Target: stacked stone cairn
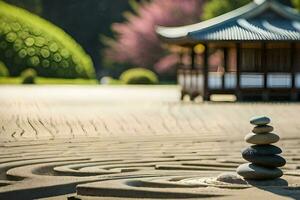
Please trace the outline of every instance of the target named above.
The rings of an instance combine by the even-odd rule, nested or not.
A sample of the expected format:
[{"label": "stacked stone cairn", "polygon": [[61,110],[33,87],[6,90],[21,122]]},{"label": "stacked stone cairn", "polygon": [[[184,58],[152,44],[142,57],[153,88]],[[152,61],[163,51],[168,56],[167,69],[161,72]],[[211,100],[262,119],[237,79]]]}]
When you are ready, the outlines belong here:
[{"label": "stacked stone cairn", "polygon": [[278,155],[283,152],[278,146],[270,145],[279,141],[280,137],[274,133],[272,133],[274,127],[268,125],[271,121],[269,117],[263,116],[258,116],[250,119],[250,123],[254,126],[252,132],[245,136],[245,141],[253,145],[242,150],[242,157],[246,160],[251,162],[240,165],[237,169],[238,174],[246,179],[255,180],[262,180],[275,179],[280,177],[284,174],[278,167],[283,167],[286,163],[285,159]]}]

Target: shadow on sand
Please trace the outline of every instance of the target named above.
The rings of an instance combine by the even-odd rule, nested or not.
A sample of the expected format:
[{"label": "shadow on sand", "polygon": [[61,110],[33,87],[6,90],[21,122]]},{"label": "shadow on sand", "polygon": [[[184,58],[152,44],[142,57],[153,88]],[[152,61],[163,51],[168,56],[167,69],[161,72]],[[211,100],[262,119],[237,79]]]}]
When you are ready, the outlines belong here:
[{"label": "shadow on sand", "polygon": [[289,185],[287,181],[281,178],[278,178],[278,179],[266,181],[260,181],[248,180],[247,182],[251,185],[262,190],[266,191],[282,196],[291,198],[296,200],[300,200],[300,187],[291,187],[287,186]]}]

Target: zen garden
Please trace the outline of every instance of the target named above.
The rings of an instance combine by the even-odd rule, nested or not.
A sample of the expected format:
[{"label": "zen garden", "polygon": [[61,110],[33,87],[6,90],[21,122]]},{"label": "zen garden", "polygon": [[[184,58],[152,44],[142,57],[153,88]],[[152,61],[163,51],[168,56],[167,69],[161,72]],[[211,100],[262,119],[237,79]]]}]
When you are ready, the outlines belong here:
[{"label": "zen garden", "polygon": [[300,199],[300,0],[83,0],[0,0],[0,200],[29,200],[33,199],[66,200],[129,200],[140,199],[159,200],[163,199],[270,200]]}]

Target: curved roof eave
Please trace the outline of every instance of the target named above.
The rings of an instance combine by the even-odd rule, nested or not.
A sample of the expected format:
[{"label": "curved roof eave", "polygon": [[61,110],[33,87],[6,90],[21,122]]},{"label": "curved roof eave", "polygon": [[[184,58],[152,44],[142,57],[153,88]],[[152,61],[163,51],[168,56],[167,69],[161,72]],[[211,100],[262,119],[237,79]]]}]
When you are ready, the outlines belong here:
[{"label": "curved roof eave", "polygon": [[227,13],[211,19],[201,22],[194,24],[184,26],[176,27],[171,27],[157,26],[156,28],[156,32],[162,37],[173,39],[178,38],[183,38],[187,36],[189,32],[193,32],[199,30],[199,29],[203,29],[213,26],[211,25],[216,25],[236,18],[257,8],[257,4],[253,3],[251,3],[242,7]]},{"label": "curved roof eave", "polygon": [[273,1],[271,2],[268,0],[255,0],[255,1],[235,10],[203,22],[198,23],[190,25],[178,27],[167,27],[157,26],[156,31],[160,38],[167,42],[180,43],[184,40],[185,41],[192,39],[189,35],[193,34],[217,27],[222,24],[232,22],[242,18],[250,18],[259,14],[265,10],[271,8],[276,11],[280,15],[289,19],[299,21],[300,17],[299,13],[292,8],[278,3]]}]

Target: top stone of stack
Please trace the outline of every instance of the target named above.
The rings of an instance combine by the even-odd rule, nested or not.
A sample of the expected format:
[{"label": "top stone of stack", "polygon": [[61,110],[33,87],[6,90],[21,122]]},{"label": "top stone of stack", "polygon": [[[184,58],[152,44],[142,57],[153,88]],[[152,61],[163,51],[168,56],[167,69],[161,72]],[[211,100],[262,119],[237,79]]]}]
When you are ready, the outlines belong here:
[{"label": "top stone of stack", "polygon": [[252,131],[252,133],[250,133],[245,136],[245,140],[247,143],[259,145],[265,145],[275,143],[279,141],[280,137],[274,133],[270,133],[272,132],[274,128],[272,126],[268,125],[271,121],[272,120],[268,117],[264,116],[257,116],[250,119],[250,123],[255,126]]},{"label": "top stone of stack", "polygon": [[271,122],[270,118],[269,118],[265,116],[257,116],[255,117],[254,117],[250,119],[250,123],[254,125],[261,126],[269,124]]}]

